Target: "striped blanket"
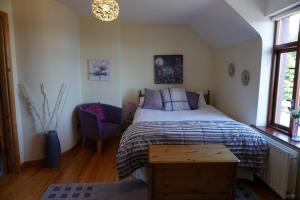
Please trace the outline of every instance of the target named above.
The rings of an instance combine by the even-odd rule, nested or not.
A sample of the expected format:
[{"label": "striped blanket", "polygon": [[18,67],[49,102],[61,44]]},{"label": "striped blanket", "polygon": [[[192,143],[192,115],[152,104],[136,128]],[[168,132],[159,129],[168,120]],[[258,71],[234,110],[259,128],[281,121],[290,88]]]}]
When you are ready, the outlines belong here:
[{"label": "striped blanket", "polygon": [[248,126],[235,121],[182,121],[178,122],[138,122],[130,126],[123,135],[121,140],[117,156],[117,167],[120,179],[124,178],[128,176],[137,169],[148,165],[148,146],[151,144],[223,144],[231,150],[241,161],[238,165],[239,167],[257,171],[262,170],[268,154],[268,147],[267,143],[258,133]]}]

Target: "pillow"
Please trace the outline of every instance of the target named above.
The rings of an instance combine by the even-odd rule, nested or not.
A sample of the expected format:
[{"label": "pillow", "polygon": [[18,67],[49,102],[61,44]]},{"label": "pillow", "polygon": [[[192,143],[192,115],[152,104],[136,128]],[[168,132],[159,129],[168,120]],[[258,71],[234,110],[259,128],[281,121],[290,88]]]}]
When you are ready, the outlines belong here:
[{"label": "pillow", "polygon": [[193,92],[191,92],[187,91],[186,93],[189,105],[191,109],[191,110],[195,110],[199,108],[199,98],[200,94]]},{"label": "pillow", "polygon": [[162,99],[160,91],[155,90],[145,89],[144,103],[143,104],[142,108],[144,109],[148,109],[163,110],[163,106]]},{"label": "pillow", "polygon": [[99,103],[95,104],[91,104],[87,109],[89,109],[87,110],[97,115],[98,117],[101,121],[105,120],[105,115],[103,109],[101,108],[101,104]]},{"label": "pillow", "polygon": [[199,107],[204,106],[208,105],[207,104],[205,99],[204,94],[202,91],[198,91],[200,92],[196,92],[200,95],[199,98]]},{"label": "pillow", "polygon": [[161,90],[163,100],[164,108],[164,109],[168,111],[185,110],[190,110],[190,108],[187,97],[185,89],[181,88],[167,88]]}]

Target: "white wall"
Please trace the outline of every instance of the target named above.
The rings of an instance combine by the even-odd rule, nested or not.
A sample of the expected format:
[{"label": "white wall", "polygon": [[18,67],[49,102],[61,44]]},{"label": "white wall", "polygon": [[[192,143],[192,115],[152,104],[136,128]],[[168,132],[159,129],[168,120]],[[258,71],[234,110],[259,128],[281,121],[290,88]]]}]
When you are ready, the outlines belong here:
[{"label": "white wall", "polygon": [[[122,101],[121,97],[120,78],[120,58],[120,39],[121,35],[120,30],[120,25],[118,21],[109,23],[104,23],[97,19],[93,17],[84,17],[80,19],[80,39],[81,61],[82,94],[83,102],[100,102],[120,106]],[[112,67],[111,76],[111,81],[92,81],[88,80],[88,59],[95,58],[110,59]]]},{"label": "white wall", "polygon": [[300,4],[300,1],[298,0],[268,0],[266,6],[266,10],[265,12],[267,16],[272,16],[280,13],[281,12],[285,11],[285,10]]},{"label": "white wall", "polygon": [[[216,107],[228,115],[239,121],[249,124],[256,124],[257,104],[257,98],[259,90],[259,86],[261,57],[261,49],[262,45],[261,40],[259,37],[239,44],[233,45],[220,49],[216,50],[215,59],[215,102]],[[244,86],[241,81],[241,75],[243,70],[248,70],[250,74],[250,81],[248,86]],[[230,77],[228,74],[228,66],[232,61],[235,65],[236,71],[234,76]]]},{"label": "white wall", "polygon": [[246,0],[242,1],[238,0],[225,0],[230,5],[258,32],[260,36],[262,41],[262,45],[260,71],[258,75],[259,77],[259,92],[257,97],[256,95],[256,120],[255,125],[261,126],[265,126],[267,123],[269,88],[271,69],[272,51],[273,47],[274,29],[274,22],[270,20],[270,18],[265,16],[264,13],[266,2],[265,0]]},{"label": "white wall", "polygon": [[184,87],[188,89],[197,91],[202,90],[212,89],[212,85],[213,81],[212,76],[212,63],[213,55],[212,50],[199,36],[191,27],[182,25],[164,25],[154,24],[132,23],[122,23],[122,43],[121,80],[121,84],[123,96],[123,103],[130,101],[137,101],[137,91],[146,88],[155,88],[157,89],[170,86],[168,85],[154,84],[154,65],[153,56],[155,55],[182,54],[184,61],[184,79],[183,84],[172,85],[175,87]]},{"label": "white wall", "polygon": [[[183,54],[184,58],[184,83],[176,86],[181,87],[185,87],[192,90],[212,89],[212,50],[190,27],[181,25],[162,25],[146,23],[122,23],[118,21],[111,23],[103,23],[96,19],[89,17],[82,17],[80,20],[80,33],[82,80],[83,102],[96,102],[98,101],[119,106],[129,101],[137,102],[138,90],[146,88],[160,88],[169,86],[167,85],[154,85],[154,65],[153,56],[159,54]],[[88,59],[92,57],[112,60],[112,81],[88,81]]]},{"label": "white wall", "polygon": [[1,0],[0,3],[0,10],[8,14],[9,25],[10,41],[11,49],[11,53],[13,72],[13,78],[15,98],[16,116],[17,122],[18,140],[19,142],[20,160],[22,163],[24,160],[24,150],[23,141],[22,126],[21,115],[19,99],[17,86],[18,84],[18,73],[16,61],[15,44],[15,38],[13,22],[13,12],[12,7],[11,0]]},{"label": "white wall", "polygon": [[[51,105],[53,105],[61,83],[66,83],[70,88],[69,96],[61,122],[61,125],[58,131],[63,151],[70,149],[78,140],[77,136],[73,128],[73,109],[81,100],[81,83],[80,60],[79,40],[78,17],[62,4],[52,0],[32,0],[28,1],[18,0],[13,0],[14,21],[18,72],[18,82],[26,85],[32,98],[39,106],[41,101],[41,96],[39,92],[39,86],[40,82],[44,82],[48,93]],[[39,159],[43,158],[44,136],[39,126],[36,126],[32,118],[27,111],[27,110],[22,102],[22,131],[24,147],[24,160],[26,161]]]}]

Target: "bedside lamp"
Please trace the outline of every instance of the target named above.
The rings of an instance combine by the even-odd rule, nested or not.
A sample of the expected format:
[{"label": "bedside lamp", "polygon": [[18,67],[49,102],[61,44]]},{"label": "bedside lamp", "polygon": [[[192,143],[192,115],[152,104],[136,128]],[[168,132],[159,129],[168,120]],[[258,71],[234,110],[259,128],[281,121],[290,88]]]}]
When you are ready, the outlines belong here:
[{"label": "bedside lamp", "polygon": [[129,102],[126,107],[126,110],[128,114],[128,118],[131,119],[133,119],[134,115],[135,112],[137,107],[135,103],[131,102]]}]

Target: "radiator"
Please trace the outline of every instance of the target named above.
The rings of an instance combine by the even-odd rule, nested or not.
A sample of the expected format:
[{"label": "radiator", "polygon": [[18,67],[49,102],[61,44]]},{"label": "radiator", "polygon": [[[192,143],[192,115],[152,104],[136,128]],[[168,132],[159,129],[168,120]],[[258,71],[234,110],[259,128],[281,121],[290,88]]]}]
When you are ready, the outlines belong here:
[{"label": "radiator", "polygon": [[269,156],[267,164],[266,162],[266,167],[261,177],[266,184],[272,189],[280,196],[284,199],[296,199],[295,194],[297,177],[298,163],[298,152],[268,137],[264,136],[264,138],[268,141],[269,145]]}]

